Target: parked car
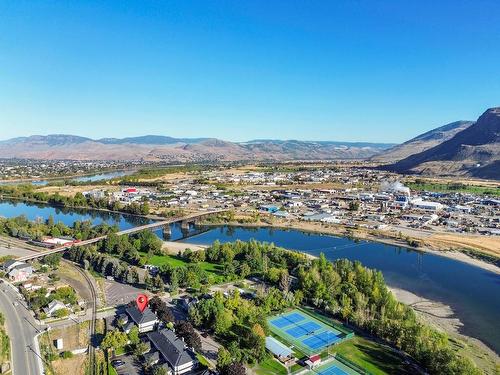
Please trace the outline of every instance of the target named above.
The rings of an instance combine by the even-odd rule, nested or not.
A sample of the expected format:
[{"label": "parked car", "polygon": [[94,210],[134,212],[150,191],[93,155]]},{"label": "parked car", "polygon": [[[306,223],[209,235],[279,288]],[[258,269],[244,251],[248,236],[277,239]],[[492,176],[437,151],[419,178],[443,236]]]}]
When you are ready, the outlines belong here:
[{"label": "parked car", "polygon": [[119,367],[124,365],[125,363],[124,361],[120,360],[113,360],[111,363],[113,367]]}]

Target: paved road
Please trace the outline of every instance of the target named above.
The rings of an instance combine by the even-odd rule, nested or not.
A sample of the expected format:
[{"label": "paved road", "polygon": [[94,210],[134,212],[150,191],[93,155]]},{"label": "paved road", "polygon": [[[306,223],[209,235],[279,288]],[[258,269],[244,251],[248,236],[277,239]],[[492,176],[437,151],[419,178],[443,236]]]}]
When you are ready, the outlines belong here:
[{"label": "paved road", "polygon": [[3,242],[0,238],[0,256],[12,256],[16,257],[25,256],[35,255],[37,252],[23,248],[20,247],[16,244],[8,245],[10,244]]},{"label": "paved road", "polygon": [[[40,327],[26,307],[25,302],[20,300],[19,294],[8,284],[4,282],[0,286],[0,309],[4,315],[6,320],[6,328],[11,341],[13,375],[36,375],[43,374],[43,367],[39,357],[36,353],[38,346],[35,337],[44,327]],[[14,303],[19,304],[14,307]]]}]

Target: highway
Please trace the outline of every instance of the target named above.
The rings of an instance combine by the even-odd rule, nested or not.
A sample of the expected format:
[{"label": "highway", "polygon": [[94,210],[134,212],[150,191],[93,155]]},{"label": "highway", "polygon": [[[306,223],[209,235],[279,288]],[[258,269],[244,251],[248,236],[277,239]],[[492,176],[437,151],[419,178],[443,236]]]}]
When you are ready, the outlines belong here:
[{"label": "highway", "polygon": [[[183,217],[163,221],[159,221],[141,226],[134,227],[129,229],[117,232],[117,235],[127,235],[136,233],[145,230],[150,230],[160,228],[176,222],[185,221],[190,221],[202,217],[228,211],[224,209],[204,212],[200,212]],[[26,261],[52,254],[62,252],[73,247],[88,245],[95,243],[106,238],[108,236],[100,236],[95,238],[57,247],[53,249],[38,252],[38,253],[19,257],[17,260],[22,261]]]},{"label": "highway", "polygon": [[40,327],[31,314],[31,311],[26,308],[26,303],[21,299],[17,291],[9,284],[2,282],[0,285],[0,311],[5,315],[6,326],[7,332],[11,341],[11,348],[13,375],[36,375],[43,374],[43,366],[39,355],[38,344],[35,338],[36,335],[45,329],[45,327]]}]

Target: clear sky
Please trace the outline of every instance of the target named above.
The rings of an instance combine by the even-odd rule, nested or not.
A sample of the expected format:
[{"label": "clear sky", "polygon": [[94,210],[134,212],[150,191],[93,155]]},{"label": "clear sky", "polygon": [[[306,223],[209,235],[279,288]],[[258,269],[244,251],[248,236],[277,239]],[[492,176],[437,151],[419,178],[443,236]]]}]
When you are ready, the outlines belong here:
[{"label": "clear sky", "polygon": [[238,141],[259,138],[399,142],[437,126],[460,119],[476,119],[486,108],[500,105],[500,1],[330,0],[275,1],[269,0],[194,1],[186,0],[48,1],[1,0],[0,8],[0,139],[34,134],[67,133],[97,138],[156,134],[187,137],[214,137]]}]

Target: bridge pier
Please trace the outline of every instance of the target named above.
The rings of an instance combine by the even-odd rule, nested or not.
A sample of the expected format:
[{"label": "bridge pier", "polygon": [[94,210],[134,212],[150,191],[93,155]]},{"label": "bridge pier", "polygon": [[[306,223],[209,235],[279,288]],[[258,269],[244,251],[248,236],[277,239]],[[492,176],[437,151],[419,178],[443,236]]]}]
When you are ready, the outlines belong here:
[{"label": "bridge pier", "polygon": [[181,229],[184,230],[189,230],[190,224],[190,222],[186,220],[182,220],[184,221],[181,221]]},{"label": "bridge pier", "polygon": [[171,238],[171,229],[170,225],[164,225],[166,226],[162,227],[162,232],[163,238],[165,241],[169,241]]}]

